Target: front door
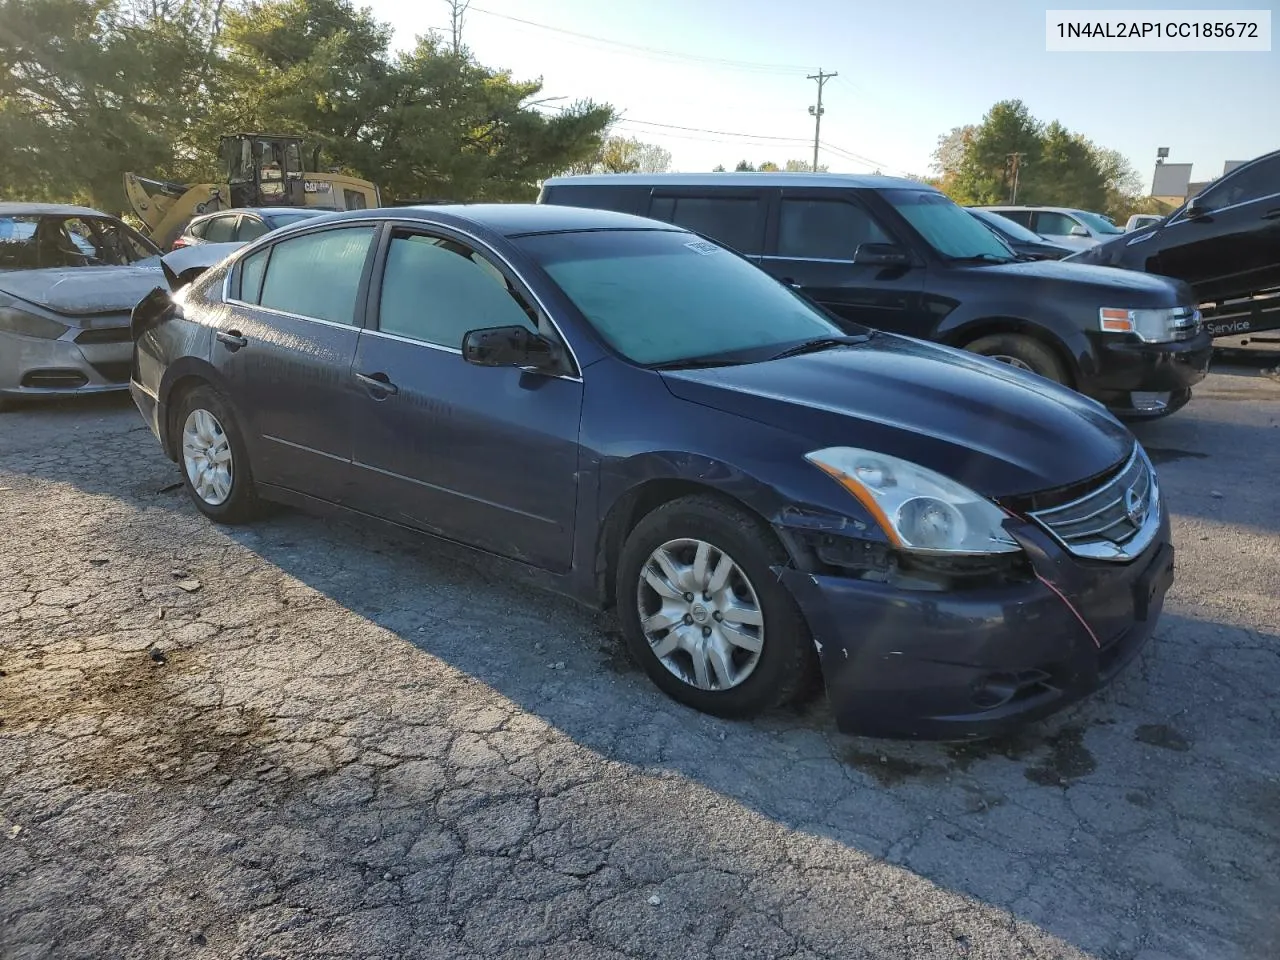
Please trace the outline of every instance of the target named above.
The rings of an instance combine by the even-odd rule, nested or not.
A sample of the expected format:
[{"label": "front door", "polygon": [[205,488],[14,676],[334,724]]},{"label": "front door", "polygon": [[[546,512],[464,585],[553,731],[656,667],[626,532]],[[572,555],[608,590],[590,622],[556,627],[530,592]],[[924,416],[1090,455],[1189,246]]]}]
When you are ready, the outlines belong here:
[{"label": "front door", "polygon": [[231,382],[238,410],[248,434],[255,479],[342,504],[349,475],[352,407],[359,396],[350,374],[359,334],[357,320],[376,227],[364,225],[315,231],[281,241],[246,258],[233,274],[230,308],[219,321],[211,349],[213,362]]},{"label": "front door", "polygon": [[778,209],[776,239],[769,254],[762,259],[762,266],[775,277],[794,286],[847,322],[922,337],[931,336],[930,319],[921,315],[920,305],[925,273],[923,264],[888,266],[854,263],[858,247],[865,243],[894,244],[908,250],[853,194],[833,196],[830,191],[815,193],[797,189],[783,189]]},{"label": "front door", "polygon": [[399,227],[388,237],[370,302],[374,316],[359,340],[351,378],[359,387],[353,446],[354,478],[362,510],[549,570],[569,569],[578,479],[578,435],[584,386],[574,370],[558,376],[468,364],[460,354],[463,334],[476,328],[521,325],[548,335],[554,333],[505,265],[456,236]]}]

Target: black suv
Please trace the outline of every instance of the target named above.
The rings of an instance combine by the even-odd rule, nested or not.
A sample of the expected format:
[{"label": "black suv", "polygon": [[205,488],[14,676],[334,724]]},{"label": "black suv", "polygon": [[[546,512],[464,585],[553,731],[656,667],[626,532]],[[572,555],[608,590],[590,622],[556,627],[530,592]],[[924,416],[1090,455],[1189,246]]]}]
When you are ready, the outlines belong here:
[{"label": "black suv", "polygon": [[886,177],[788,173],[630,174],[553,178],[544,182],[540,203],[611,209],[676,224],[727,245],[826,308],[839,321],[871,326],[968,349],[1075,387],[1123,416],[1159,416],[1180,409],[1207,371],[1211,350],[1191,289],[1181,282],[1118,270],[1045,261],[1022,262],[1003,241],[938,190],[916,181]]},{"label": "black suv", "polygon": [[1213,336],[1228,336],[1280,328],[1280,150],[1243,164],[1213,183],[1166,218],[1143,229],[1128,233],[1067,258],[1070,262],[1120,267],[1186,280],[1205,309],[1205,322]]}]

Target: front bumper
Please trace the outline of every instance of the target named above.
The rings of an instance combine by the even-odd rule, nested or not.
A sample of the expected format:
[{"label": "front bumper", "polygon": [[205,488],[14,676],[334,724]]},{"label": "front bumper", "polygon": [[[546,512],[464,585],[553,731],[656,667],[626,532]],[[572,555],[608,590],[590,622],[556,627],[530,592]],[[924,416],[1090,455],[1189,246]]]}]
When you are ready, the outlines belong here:
[{"label": "front bumper", "polygon": [[1080,384],[1081,391],[1094,397],[1116,412],[1140,414],[1148,411],[1136,407],[1133,393],[1169,394],[1163,413],[1171,412],[1189,399],[1192,387],[1207,376],[1213,349],[1212,338],[1206,330],[1194,338],[1170,343],[1150,344],[1126,337],[1122,338],[1099,334],[1094,338],[1098,369]]},{"label": "front bumper", "polygon": [[1000,587],[946,592],[907,590],[873,582],[786,569],[781,574],[808,620],[821,660],[827,690],[841,732],[894,738],[959,739],[994,736],[1055,712],[1097,690],[1114,678],[1150,638],[1172,581],[1173,555],[1167,512],[1156,537],[1146,551],[1131,563],[1087,562],[1073,557],[1036,524],[1010,521],[1009,529],[1023,545],[1038,579]]},{"label": "front bumper", "polygon": [[[0,397],[53,397],[126,390],[128,385],[132,346],[127,326],[120,328],[71,329],[61,338],[53,340],[23,336],[0,331]],[[77,342],[77,337],[95,339],[100,342]],[[101,342],[104,338],[117,338],[115,342]]]}]

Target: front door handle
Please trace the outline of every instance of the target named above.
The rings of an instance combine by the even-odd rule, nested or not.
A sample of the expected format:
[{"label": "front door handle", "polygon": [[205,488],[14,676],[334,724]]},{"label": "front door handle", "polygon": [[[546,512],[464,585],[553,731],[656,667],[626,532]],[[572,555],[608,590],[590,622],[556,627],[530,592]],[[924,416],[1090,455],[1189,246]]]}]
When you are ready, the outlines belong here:
[{"label": "front door handle", "polygon": [[1262,215],[1262,219],[1280,219],[1280,207],[1276,207],[1268,211]]},{"label": "front door handle", "polygon": [[216,335],[217,340],[233,352],[248,345],[248,340],[237,330],[229,330],[227,331],[219,331]]},{"label": "front door handle", "polygon": [[376,394],[391,395],[398,393],[398,386],[391,382],[385,373],[379,372],[372,374],[356,374],[356,379],[372,392]]}]

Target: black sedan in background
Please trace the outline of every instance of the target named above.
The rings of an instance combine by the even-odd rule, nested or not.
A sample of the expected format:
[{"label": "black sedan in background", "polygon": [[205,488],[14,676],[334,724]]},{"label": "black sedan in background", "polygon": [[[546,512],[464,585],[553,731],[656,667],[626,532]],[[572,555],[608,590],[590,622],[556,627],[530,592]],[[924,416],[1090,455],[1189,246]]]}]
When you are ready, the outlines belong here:
[{"label": "black sedan in background", "polygon": [[843,729],[894,736],[961,737],[985,734],[1056,710],[1110,680],[1151,635],[1173,575],[1169,520],[1151,464],[1131,433],[1097,403],[1042,378],[967,352],[871,330],[842,331],[823,312],[736,254],[680,228],[628,215],[570,207],[503,205],[358,211],[288,227],[241,250],[174,295],[157,289],[134,312],[133,398],[203,514],[221,522],[247,519],[261,500],[368,515],[505,558],[513,569],[593,607],[616,605],[629,649],[659,687],[688,706],[726,716],[749,716],[802,695],[819,665]]},{"label": "black sedan in background", "polygon": [[991,211],[967,207],[969,213],[1006,243],[1020,258],[1031,260],[1061,260],[1074,252],[1074,250],[1052,242],[1016,222]]}]

